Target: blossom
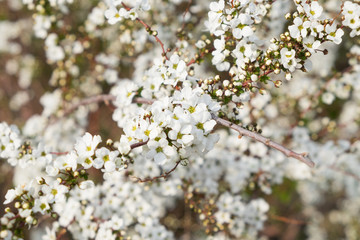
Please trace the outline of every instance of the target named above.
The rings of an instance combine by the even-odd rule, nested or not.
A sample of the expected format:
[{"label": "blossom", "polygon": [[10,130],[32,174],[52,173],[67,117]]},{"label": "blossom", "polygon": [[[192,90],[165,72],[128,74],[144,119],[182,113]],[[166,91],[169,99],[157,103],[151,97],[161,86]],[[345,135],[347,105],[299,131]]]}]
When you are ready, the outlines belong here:
[{"label": "blossom", "polygon": [[77,160],[79,157],[76,153],[75,151],[71,151],[70,153],[64,156],[60,156],[59,159],[58,157],[54,163],[54,169],[62,169],[71,168],[73,172],[74,171],[75,171],[77,167]]},{"label": "blossom", "polygon": [[80,158],[88,158],[94,155],[96,147],[101,141],[101,137],[98,135],[93,136],[89,133],[87,131],[83,137],[78,139],[74,147],[77,153]]},{"label": "blossom", "polygon": [[169,161],[171,159],[176,156],[176,151],[174,147],[170,146],[168,141],[164,138],[163,137],[159,137],[158,139],[151,140],[146,144],[149,148],[149,150],[145,157],[153,159],[157,164],[162,165]]},{"label": "blossom", "polygon": [[333,25],[327,24],[325,28],[326,33],[328,34],[326,38],[332,41],[336,44],[340,44],[342,40],[342,36],[344,35],[344,31],[341,29],[336,27],[336,26],[334,23]]},{"label": "blossom", "polygon": [[288,69],[292,72],[294,71],[297,66],[297,61],[295,57],[295,50],[293,49],[289,50],[286,48],[282,48],[280,52],[281,56],[281,60],[284,67]]},{"label": "blossom", "polygon": [[7,204],[13,201],[17,196],[16,191],[13,189],[9,189],[11,190],[8,190],[5,196],[5,199],[4,204]]},{"label": "blossom", "polygon": [[192,130],[192,126],[190,125],[186,125],[182,126],[179,124],[175,125],[169,133],[169,138],[176,141],[180,144],[186,145],[190,145],[194,139],[194,137],[195,136],[191,135]]},{"label": "blossom", "polygon": [[212,52],[213,57],[212,60],[212,64],[216,66],[219,71],[225,71],[229,69],[230,65],[231,64],[224,60],[230,53],[230,51],[226,49],[225,48],[225,40],[223,36],[222,37],[221,39],[215,39],[214,43],[215,51]]},{"label": "blossom", "polygon": [[304,46],[309,52],[313,54],[314,53],[315,53],[318,48],[319,50],[319,48],[321,44],[319,40],[314,40],[316,39],[312,36],[310,36],[308,37],[303,40]]},{"label": "blossom", "polygon": [[54,181],[47,185],[43,185],[41,189],[44,194],[45,198],[48,203],[60,202],[65,200],[65,194],[69,191],[67,186],[61,185],[58,181]]},{"label": "blossom", "polygon": [[343,11],[344,19],[342,23],[343,25],[351,28],[352,30],[350,34],[351,38],[352,37],[359,35],[360,35],[360,31],[359,26],[360,28],[360,6],[359,4],[348,1],[346,1],[344,2]]},{"label": "blossom", "polygon": [[125,9],[121,8],[120,10],[118,10],[114,7],[110,7],[110,8],[106,10],[104,14],[105,16],[108,20],[109,24],[113,24],[112,25],[122,20],[121,15],[122,15],[120,11],[121,11],[121,9],[123,9],[122,12]]},{"label": "blossom", "polygon": [[240,14],[238,17],[231,21],[232,34],[236,39],[240,39],[244,37],[250,37],[252,34],[253,36],[253,31],[251,27],[248,25],[250,25],[254,22],[248,14]]},{"label": "blossom", "polygon": [[96,159],[95,157],[93,166],[98,169],[102,168],[104,165],[104,171],[107,172],[111,172],[115,171],[117,162],[119,160],[118,155],[119,157],[119,152],[117,151],[111,151],[106,148],[102,147],[104,148],[97,149],[96,152]]},{"label": "blossom", "polygon": [[321,15],[323,10],[322,6],[317,2],[319,1],[311,1],[311,3],[309,4],[305,3],[304,6],[304,8],[305,12],[310,19],[318,19]]},{"label": "blossom", "polygon": [[94,182],[90,180],[85,180],[87,181],[83,181],[79,184],[79,188],[83,190],[90,189],[88,188],[93,188],[95,186]]},{"label": "blossom", "polygon": [[45,214],[49,209],[50,211],[50,206],[48,200],[49,199],[45,197],[41,197],[37,199],[35,199],[35,204],[33,210],[36,214],[36,212],[41,212],[39,213]]},{"label": "blossom", "polygon": [[215,30],[221,25],[223,12],[225,5],[225,1],[223,0],[221,0],[217,2],[211,2],[210,5],[210,10],[208,14],[209,19],[205,24],[211,33],[215,33],[218,36],[224,32],[220,30]]},{"label": "blossom", "polygon": [[296,17],[294,20],[294,25],[289,26],[289,28],[290,36],[294,38],[303,37],[303,38],[307,36],[309,27],[310,27],[311,23],[310,21],[303,21],[300,17]]}]

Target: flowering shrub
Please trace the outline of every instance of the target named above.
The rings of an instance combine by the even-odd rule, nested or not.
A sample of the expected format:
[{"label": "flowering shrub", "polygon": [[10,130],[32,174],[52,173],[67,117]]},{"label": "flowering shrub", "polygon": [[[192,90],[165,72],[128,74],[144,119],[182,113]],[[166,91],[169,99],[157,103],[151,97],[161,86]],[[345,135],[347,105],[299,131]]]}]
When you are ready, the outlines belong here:
[{"label": "flowering shrub", "polygon": [[360,127],[360,1],[350,1],[223,0],[217,1],[104,0],[88,1],[58,0],[1,0],[0,17],[1,90],[0,95],[0,163],[2,175],[14,176],[6,182],[2,177],[0,184],[8,190],[4,192],[4,211],[1,218],[0,239],[7,239],[93,239],[263,239],[274,238],[293,239],[305,236],[309,239],[360,239]]}]

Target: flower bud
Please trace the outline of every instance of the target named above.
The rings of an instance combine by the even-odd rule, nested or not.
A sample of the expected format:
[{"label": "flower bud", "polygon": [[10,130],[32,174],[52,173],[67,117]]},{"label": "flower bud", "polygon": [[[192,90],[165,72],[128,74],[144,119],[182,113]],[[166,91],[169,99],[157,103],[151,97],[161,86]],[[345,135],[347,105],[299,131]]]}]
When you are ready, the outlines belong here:
[{"label": "flower bud", "polygon": [[28,209],[30,207],[29,203],[26,202],[22,204],[22,208],[24,209]]},{"label": "flower bud", "polygon": [[292,76],[290,72],[287,72],[285,76],[286,80],[289,80],[287,81],[291,80]]},{"label": "flower bud", "polygon": [[280,80],[276,80],[274,83],[276,87],[280,87],[282,85],[282,81]]},{"label": "flower bud", "polygon": [[267,91],[265,89],[261,88],[259,91],[260,94],[263,95],[267,94]]},{"label": "flower bud", "polygon": [[8,230],[2,230],[0,233],[0,238],[2,239],[6,239],[4,238],[8,237]]}]

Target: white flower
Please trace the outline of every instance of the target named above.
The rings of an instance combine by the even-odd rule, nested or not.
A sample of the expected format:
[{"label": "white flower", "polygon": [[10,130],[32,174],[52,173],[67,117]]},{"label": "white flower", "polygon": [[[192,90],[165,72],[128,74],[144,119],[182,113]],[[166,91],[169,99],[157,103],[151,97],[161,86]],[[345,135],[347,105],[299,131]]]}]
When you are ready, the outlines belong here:
[{"label": "white flower", "polygon": [[119,230],[123,228],[124,226],[124,220],[120,218],[117,215],[113,215],[111,219],[111,223],[112,229],[117,230]]},{"label": "white flower", "polygon": [[105,162],[106,162],[110,160],[109,156],[110,152],[111,151],[104,147],[101,148],[96,150],[95,155],[96,153],[96,159],[95,157],[93,166],[98,169],[102,168]]},{"label": "white flower", "polygon": [[306,3],[304,5],[304,9],[307,16],[311,18],[309,19],[317,19],[321,16],[323,9],[318,2],[319,1],[311,1],[311,3],[310,5]]},{"label": "white flower", "polygon": [[57,176],[55,175],[59,174],[59,170],[58,168],[51,165],[47,165],[49,166],[46,166],[46,173],[50,176]]},{"label": "white flower", "polygon": [[103,147],[97,150],[96,151],[96,157],[93,164],[95,168],[99,169],[103,167],[104,165],[104,171],[107,172],[111,172],[115,171],[116,167],[116,163],[118,159],[119,153],[118,151],[111,151]]},{"label": "white flower", "polygon": [[153,158],[157,164],[162,165],[175,156],[176,152],[175,148],[169,145],[169,142],[164,138],[159,138],[161,139],[150,140],[147,144],[150,150],[149,151],[146,155],[147,158]]},{"label": "white flower", "polygon": [[89,133],[87,132],[82,138],[78,139],[74,147],[78,155],[82,158],[86,158],[90,157],[95,154],[94,153],[97,146],[101,141],[101,137],[98,135],[93,136]]},{"label": "white flower", "polygon": [[[51,229],[48,227],[45,228],[46,234],[42,236],[42,240],[55,240],[57,239],[56,232],[57,234],[57,229],[58,228],[54,227]],[[56,225],[55,223],[54,225]]]},{"label": "white flower", "polygon": [[110,7],[110,8],[106,10],[104,14],[105,16],[108,20],[109,24],[113,24],[112,25],[122,20],[121,15],[119,10],[118,10],[114,7]]},{"label": "white flower", "polygon": [[38,212],[42,213],[40,214],[45,214],[50,208],[49,202],[48,201],[46,197],[41,197],[36,199],[35,198],[35,202],[33,210],[35,213]]},{"label": "white flower", "polygon": [[170,58],[170,60],[167,60],[165,64],[166,68],[164,69],[165,71],[162,75],[164,84],[169,84],[174,86],[179,82],[177,81],[182,81],[186,79],[187,74],[186,67],[186,63],[182,60],[180,59],[179,55],[175,54],[173,54]]},{"label": "white flower", "polygon": [[311,53],[313,54],[318,48],[319,50],[319,48],[321,44],[319,40],[316,40],[315,42],[315,38],[313,36],[309,36],[309,37],[303,39],[303,43],[305,48]]},{"label": "white flower", "polygon": [[54,62],[62,60],[65,58],[65,53],[62,47],[58,46],[57,44],[58,40],[58,36],[54,33],[50,33],[52,34],[49,34],[45,41],[46,50],[46,54],[47,58],[50,62]]},{"label": "white flower", "polygon": [[296,17],[294,20],[294,25],[289,26],[289,28],[290,36],[294,38],[303,37],[303,38],[307,36],[307,33],[309,28],[311,24],[310,21],[307,21],[303,22],[303,21],[300,17]]},{"label": "white flower", "polygon": [[[75,171],[77,167],[77,159],[79,158],[75,151],[73,151],[71,152],[65,156],[62,156],[58,157],[54,163],[54,168],[57,169],[65,169],[69,167],[73,170],[71,171]],[[49,171],[51,171],[50,168]]]},{"label": "white flower", "polygon": [[11,190],[8,190],[5,196],[5,199],[4,204],[7,204],[13,201],[17,196],[16,191],[13,189],[9,189]]},{"label": "white flower", "polygon": [[118,106],[128,105],[132,103],[132,100],[136,93],[136,89],[137,90],[140,88],[134,82],[126,79],[127,80],[122,80],[118,82],[116,90],[112,93],[116,96],[116,100],[115,104],[120,105]]},{"label": "white flower", "polygon": [[150,124],[149,120],[142,120],[144,119],[140,120],[139,125],[140,125],[136,134],[137,134],[137,139],[141,139],[144,143],[145,142],[149,139],[153,139],[159,135],[161,131],[161,130],[157,123],[151,122]]},{"label": "white flower", "polygon": [[130,145],[129,141],[130,142],[129,138],[124,135],[122,135],[120,139],[120,143],[117,146],[118,149],[120,153],[124,155],[128,154],[131,149]]},{"label": "white flower", "polygon": [[229,50],[225,49],[225,40],[223,36],[222,37],[221,39],[215,39],[214,43],[215,51],[212,52],[213,57],[212,60],[212,64],[216,66],[219,71],[227,71],[230,67],[230,63],[226,62],[225,59],[229,54],[230,53]]},{"label": "white flower", "polygon": [[206,43],[204,41],[200,40],[198,40],[195,44],[196,47],[200,49],[204,48],[206,45]]},{"label": "white flower", "polygon": [[220,0],[219,2],[211,2],[210,5],[210,10],[208,14],[209,20],[205,22],[206,27],[209,29],[210,33],[213,33],[218,36],[224,32],[221,30],[216,31],[217,28],[221,25],[222,21],[223,9],[224,11],[225,4],[224,0]]},{"label": "white flower", "polygon": [[43,113],[45,116],[49,116],[57,111],[59,107],[61,100],[61,91],[58,89],[51,93],[46,93],[40,98],[40,102],[42,105],[44,109],[43,108]]},{"label": "white flower", "polygon": [[334,94],[333,94],[329,92],[325,92],[322,96],[322,100],[325,104],[329,105],[333,104],[332,103],[335,99],[335,98]]},{"label": "white flower", "polygon": [[83,181],[79,184],[79,188],[83,190],[89,189],[95,187],[95,186],[94,182],[90,180],[85,180],[87,181]]},{"label": "white flower", "polygon": [[359,30],[360,24],[360,5],[355,3],[349,2],[351,1],[347,1],[344,3],[343,12],[344,16],[343,25],[346,26],[350,27],[352,30],[350,34],[351,37],[353,37],[360,34],[360,28]]},{"label": "white flower", "polygon": [[284,67],[288,69],[292,72],[294,71],[297,66],[297,61],[295,57],[295,50],[293,49],[289,50],[286,48],[282,48],[280,52],[281,56],[281,60]]},{"label": "white flower", "polygon": [[148,0],[136,0],[136,3],[135,8],[141,10],[145,11],[149,11],[151,8],[151,6]]},{"label": "white flower", "polygon": [[251,27],[247,25],[249,25],[253,23],[253,22],[251,18],[248,14],[240,14],[238,17],[231,21],[231,25],[233,36],[238,39],[240,39],[244,37],[250,37],[252,34],[253,36],[253,31]]},{"label": "white flower", "polygon": [[58,181],[53,181],[51,184],[47,185],[42,185],[42,189],[41,189],[45,196],[48,203],[60,202],[64,200],[65,200],[65,195],[68,191],[68,187],[65,186],[60,184]]},{"label": "white flower", "polygon": [[50,16],[45,16],[40,14],[36,14],[34,18],[34,22],[35,22],[33,27],[35,34],[36,37],[44,39],[46,38],[48,29],[51,27],[51,20]]},{"label": "white flower", "polygon": [[316,21],[312,21],[311,24],[310,28],[311,30],[311,34],[312,36],[322,38],[324,34],[323,33],[324,29],[325,29],[324,25],[323,25]]},{"label": "white flower", "polygon": [[332,41],[336,44],[340,44],[342,40],[342,36],[344,35],[344,31],[340,28],[337,28],[335,24],[332,25],[328,24],[327,24],[325,28],[326,33],[328,34],[326,38]]},{"label": "white flower", "polygon": [[170,139],[178,142],[178,143],[186,146],[191,144],[194,138],[193,134],[192,136],[191,134],[192,130],[192,126],[190,125],[186,125],[182,126],[179,124],[178,123],[175,127],[174,125],[168,134],[168,135]]}]

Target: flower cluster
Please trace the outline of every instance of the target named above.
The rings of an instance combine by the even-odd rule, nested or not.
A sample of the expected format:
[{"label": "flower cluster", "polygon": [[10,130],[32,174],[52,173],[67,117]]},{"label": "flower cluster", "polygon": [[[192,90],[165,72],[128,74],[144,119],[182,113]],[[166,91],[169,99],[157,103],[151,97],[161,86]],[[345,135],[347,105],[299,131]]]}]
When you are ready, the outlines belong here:
[{"label": "flower cluster", "polygon": [[[210,96],[204,93],[201,88],[192,88],[190,81],[185,81],[181,84],[185,86],[180,90],[175,90],[172,97],[164,97],[155,101],[145,109],[133,106],[133,111],[140,113],[140,114],[125,121],[124,125],[120,125],[124,130],[125,134],[121,137],[120,141],[121,149],[126,148],[126,144],[130,145],[141,142],[146,144],[144,157],[153,159],[160,165],[171,162],[175,162],[190,156],[201,155],[212,149],[218,138],[211,133],[216,123],[212,118],[211,114],[219,110],[220,106],[212,100]],[[137,90],[125,89],[121,88],[116,102],[123,105],[116,105],[121,109],[131,102]],[[126,101],[119,101],[119,99],[129,99]],[[129,117],[136,115],[127,113]],[[175,79],[169,79],[170,83]]]},{"label": "flower cluster", "polygon": [[[108,20],[109,24],[114,24],[122,20],[123,19],[128,19],[135,20],[138,16],[138,12],[141,11],[149,11],[150,9],[150,5],[148,0],[138,0],[136,1],[134,6],[130,5],[131,9],[128,8],[123,1],[114,0],[110,0],[108,6],[109,4],[109,8],[105,11],[105,16]],[[119,5],[120,5],[124,6],[118,10],[116,7]]]},{"label": "flower cluster", "polygon": [[[298,234],[314,239],[340,238],[359,239],[360,179],[359,147],[360,91],[360,49],[357,37],[360,31],[358,1],[340,1],[272,0],[220,0],[209,3],[205,1],[117,0],[91,1],[53,0],[48,1],[18,0],[4,0],[0,3],[11,10],[0,12],[0,54],[3,65],[0,94],[0,176],[14,176],[11,183],[0,178],[1,185],[10,188],[5,195],[5,212],[0,219],[0,239],[23,239],[24,233],[34,239],[61,239],[65,233],[75,239],[219,239],[287,238],[282,233],[287,224],[302,224]],[[15,122],[21,129],[4,122]],[[23,4],[34,13],[29,15]],[[24,14],[24,19],[13,19]]]},{"label": "flower cluster", "polygon": [[348,27],[351,28],[350,36],[353,37],[360,35],[360,7],[359,3],[347,1],[345,1],[344,4],[342,11],[343,10],[344,21],[343,19],[342,23],[343,25]]},{"label": "flower cluster", "polygon": [[51,154],[49,154],[48,149],[40,142],[35,149],[29,141],[24,141],[20,133],[19,129],[15,126],[10,126],[5,123],[0,123],[0,158],[5,159],[13,166],[17,166],[18,165],[22,168],[26,168],[33,165],[38,165],[42,167],[51,162],[52,158]]}]

